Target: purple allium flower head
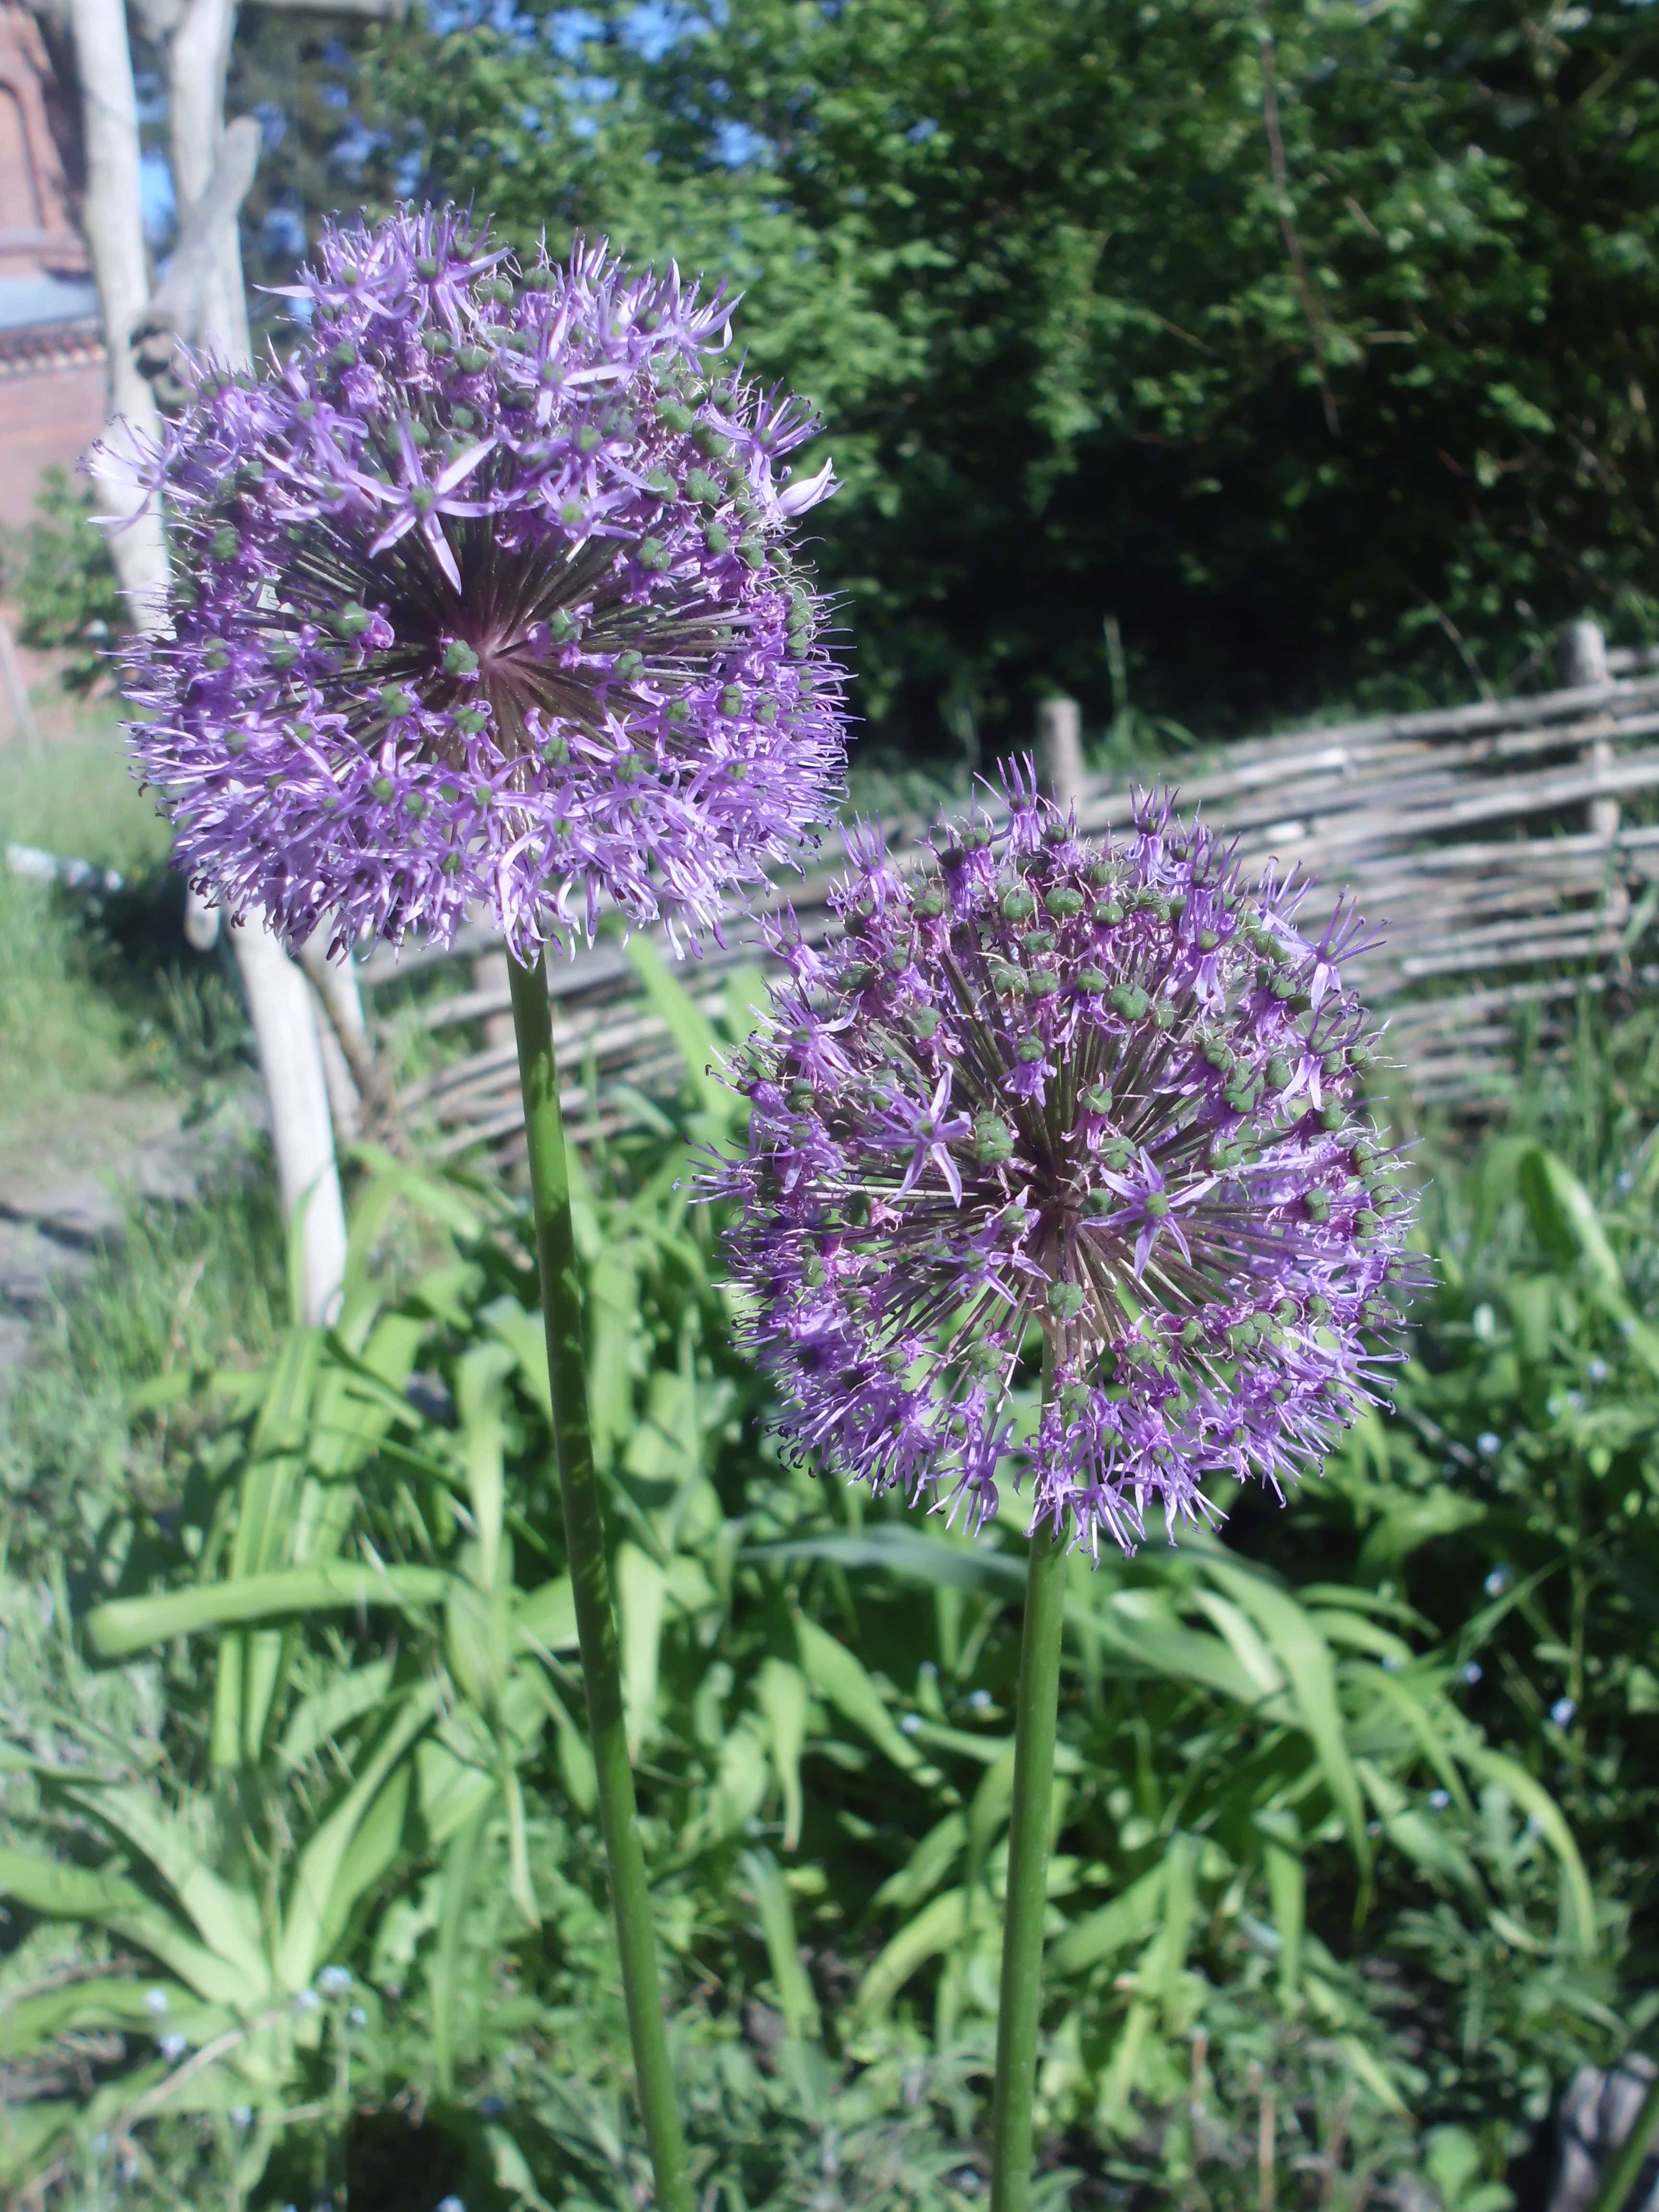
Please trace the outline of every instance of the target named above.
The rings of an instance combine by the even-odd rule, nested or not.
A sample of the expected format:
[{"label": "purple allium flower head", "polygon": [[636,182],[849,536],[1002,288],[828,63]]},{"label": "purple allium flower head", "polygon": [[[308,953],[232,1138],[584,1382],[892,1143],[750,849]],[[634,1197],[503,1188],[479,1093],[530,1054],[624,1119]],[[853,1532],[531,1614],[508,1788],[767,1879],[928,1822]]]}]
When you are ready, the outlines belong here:
[{"label": "purple allium flower head", "polygon": [[189,402],[148,466],[168,512],[177,570],[168,634],[137,641],[127,659],[136,760],[175,825],[179,865],[233,912],[260,903],[295,942],[333,915],[338,941],[420,928],[445,941],[474,900],[495,912],[517,953],[592,926],[603,896],[636,923],[662,917],[695,938],[727,891],[797,856],[814,824],[833,811],[843,756],[841,673],[821,642],[826,611],[790,550],[796,519],[835,487],[829,466],[798,483],[781,464],[815,427],[803,404],[759,390],[724,362],[730,307],[667,275],[630,277],[600,245],[523,269],[455,210],[400,213],[378,228],[330,228],[296,295],[307,334],[258,380],[201,362],[185,364]]},{"label": "purple allium flower head", "polygon": [[1126,843],[1091,843],[1036,794],[1028,769],[1009,778],[1006,830],[976,820],[935,842],[933,865],[910,877],[890,864],[878,836],[851,836],[852,871],[835,896],[845,935],[820,951],[784,926],[775,944],[791,974],[775,993],[769,1029],[732,1072],[751,1103],[747,1156],[712,1166],[705,1190],[738,1204],[732,1245],[757,1352],[781,1382],[787,1436],[848,1475],[982,1519],[996,1507],[998,1463],[1015,1448],[1010,1397],[1048,1340],[1053,1389],[1023,1455],[1034,1477],[1033,1516],[1097,1553],[1102,1534],[1131,1549],[1158,1507],[1170,1530],[1207,1509],[1199,1485],[1213,1472],[1256,1477],[1275,1490],[1321,1462],[1340,1429],[1378,1396],[1399,1289],[1416,1279],[1397,1165],[1357,1103],[1378,1042],[1340,969],[1362,940],[1346,908],[1311,942],[1295,924],[1301,891],[1270,870],[1254,891],[1208,830],[1176,820],[1167,797],[1144,799]]}]

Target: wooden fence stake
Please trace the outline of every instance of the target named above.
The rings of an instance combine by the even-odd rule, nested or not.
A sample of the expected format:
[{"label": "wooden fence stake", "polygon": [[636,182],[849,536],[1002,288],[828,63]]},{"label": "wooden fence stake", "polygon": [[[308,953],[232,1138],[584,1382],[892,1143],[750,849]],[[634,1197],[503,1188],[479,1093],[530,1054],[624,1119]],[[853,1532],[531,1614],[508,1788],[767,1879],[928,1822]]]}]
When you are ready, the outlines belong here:
[{"label": "wooden fence stake", "polygon": [[31,762],[39,764],[44,758],[41,735],[9,623],[0,617],[0,681],[3,685],[13,724]]},{"label": "wooden fence stake", "polygon": [[1063,811],[1078,805],[1083,796],[1085,773],[1081,740],[1081,719],[1079,703],[1069,697],[1057,696],[1040,701],[1037,712],[1037,748],[1039,769],[1051,799]]},{"label": "wooden fence stake", "polygon": [[[1607,685],[1611,681],[1605,635],[1599,625],[1589,619],[1579,619],[1563,626],[1558,648],[1559,681],[1564,688],[1577,689]],[[1616,797],[1598,797],[1591,799],[1587,809],[1587,825],[1592,833],[1610,842],[1617,834],[1620,820],[1620,805]],[[1615,755],[1610,738],[1594,738],[1581,755],[1586,764],[1597,771],[1613,766]]]}]

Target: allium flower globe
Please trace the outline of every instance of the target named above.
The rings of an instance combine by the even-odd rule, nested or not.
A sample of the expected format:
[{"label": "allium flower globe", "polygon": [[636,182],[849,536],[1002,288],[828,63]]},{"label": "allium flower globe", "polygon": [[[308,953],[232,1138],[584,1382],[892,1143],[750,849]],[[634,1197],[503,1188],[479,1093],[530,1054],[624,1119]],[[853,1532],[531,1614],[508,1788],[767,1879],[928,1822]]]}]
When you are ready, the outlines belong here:
[{"label": "allium flower globe", "polygon": [[1298,891],[1271,872],[1250,891],[1230,850],[1150,799],[1122,846],[1091,843],[1017,775],[1003,832],[975,820],[935,848],[935,865],[907,877],[872,834],[849,837],[854,866],[835,899],[845,935],[822,951],[780,930],[789,978],[775,994],[772,1030],[733,1074],[752,1104],[747,1156],[712,1169],[707,1188],[738,1204],[732,1247],[758,1353],[781,1382],[787,1435],[844,1474],[983,1519],[997,1505],[997,1468],[1016,1443],[1009,1401],[1040,1328],[1053,1352],[1050,1398],[1024,1450],[1034,1480],[1031,1518],[1097,1553],[1102,1535],[1131,1549],[1157,1507],[1174,1527],[1205,1510],[1200,1482],[1217,1469],[1279,1486],[1322,1458],[1338,1430],[1377,1395],[1396,1310],[1389,1289],[1413,1279],[1398,1170],[1356,1103],[1377,1042],[1340,969],[1360,939],[1346,910],[1312,943],[1296,928]]},{"label": "allium flower globe", "polygon": [[730,308],[668,275],[630,277],[600,245],[522,269],[463,214],[404,211],[379,228],[330,228],[296,295],[306,334],[259,380],[203,362],[185,366],[190,399],[147,471],[166,504],[178,571],[169,632],[132,647],[127,684],[147,715],[132,733],[137,761],[174,823],[179,865],[234,912],[259,903],[292,942],[334,915],[337,942],[420,928],[444,942],[472,902],[484,902],[521,957],[592,922],[605,895],[634,922],[662,918],[695,937],[730,890],[796,856],[810,828],[833,809],[842,759],[841,676],[821,642],[825,611],[789,549],[794,520],[834,488],[829,467],[799,483],[781,464],[815,427],[802,403],[760,391],[723,362]]}]

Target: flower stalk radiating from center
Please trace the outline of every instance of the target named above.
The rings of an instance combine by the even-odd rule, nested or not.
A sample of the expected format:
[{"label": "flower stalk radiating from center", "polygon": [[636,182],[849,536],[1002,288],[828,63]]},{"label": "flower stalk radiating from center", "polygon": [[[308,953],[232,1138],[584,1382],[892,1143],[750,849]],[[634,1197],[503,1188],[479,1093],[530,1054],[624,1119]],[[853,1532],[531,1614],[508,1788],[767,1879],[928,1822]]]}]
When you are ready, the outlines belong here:
[{"label": "flower stalk radiating from center", "polygon": [[1133,1547],[1153,1504],[1175,1525],[1205,1510],[1204,1477],[1222,1471],[1279,1486],[1321,1461],[1336,1432],[1380,1388],[1408,1218],[1395,1164],[1358,1102],[1377,1042],[1340,971],[1360,934],[1342,910],[1316,942],[1297,929],[1297,892],[1271,872],[1250,891],[1229,853],[1150,800],[1121,848],[1084,841],[1017,776],[1003,832],[978,821],[938,842],[932,869],[907,878],[873,836],[852,839],[854,869],[836,899],[846,934],[827,951],[781,934],[791,979],[775,994],[772,1033],[736,1076],[752,1105],[748,1157],[717,1168],[711,1186],[741,1206],[734,1248],[762,1356],[781,1377],[789,1435],[855,1477],[988,1516],[1014,1442],[1013,1400],[1040,1336],[1050,1345],[1054,1386],[1028,1448],[1035,1517],[1095,1548],[1102,1536]]},{"label": "flower stalk radiating from center", "polygon": [[453,211],[325,233],[319,266],[294,288],[308,305],[307,336],[262,380],[187,362],[190,401],[151,464],[179,559],[168,629],[131,647],[127,688],[149,711],[131,733],[136,757],[174,823],[177,859],[206,894],[238,912],[259,903],[294,942],[335,915],[337,943],[421,930],[444,941],[476,903],[495,911],[516,955],[593,926],[602,901],[696,939],[732,890],[797,858],[836,803],[842,765],[842,675],[822,643],[825,611],[791,544],[798,518],[835,488],[830,465],[793,482],[786,459],[815,427],[801,403],[757,390],[726,361],[729,307],[668,276],[629,277],[601,246],[522,268]]},{"label": "flower stalk radiating from center", "polygon": [[[1229,850],[1149,799],[1124,846],[1091,843],[1036,795],[1028,771],[1007,781],[1006,829],[975,821],[937,840],[931,868],[902,874],[875,833],[850,839],[853,868],[835,900],[845,935],[822,951],[785,928],[775,943],[790,976],[774,994],[769,1027],[733,1076],[751,1103],[747,1155],[712,1168],[708,1188],[738,1206],[732,1248],[755,1346],[781,1383],[787,1435],[848,1475],[987,1519],[1005,1459],[1031,1478],[992,2124],[992,2212],[1030,2212],[1048,1842],[1069,1546],[1097,1556],[1102,1536],[1132,1548],[1160,1505],[1170,1529],[1213,1509],[1201,1486],[1212,1474],[1255,1475],[1273,1487],[1317,1466],[1338,1430],[1377,1395],[1395,1310],[1389,1287],[1411,1281],[1397,1170],[1359,1104],[1376,1040],[1340,969],[1364,940],[1345,910],[1312,942],[1297,927],[1297,892],[1271,871],[1250,890]],[[1017,1448],[1016,1394],[1040,1362],[1042,1389],[1033,1432]]]}]

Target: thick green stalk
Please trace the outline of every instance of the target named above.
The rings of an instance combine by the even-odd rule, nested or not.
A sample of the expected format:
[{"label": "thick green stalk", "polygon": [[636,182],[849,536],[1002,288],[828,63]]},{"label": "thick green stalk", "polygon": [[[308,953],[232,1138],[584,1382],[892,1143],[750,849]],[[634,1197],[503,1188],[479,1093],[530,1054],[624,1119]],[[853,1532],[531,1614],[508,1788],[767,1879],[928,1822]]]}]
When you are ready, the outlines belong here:
[{"label": "thick green stalk", "polygon": [[1599,2189],[1590,2208],[1590,2212],[1625,2212],[1659,2129],[1659,2074],[1650,2082],[1626,2140],[1608,2161]]},{"label": "thick green stalk", "polygon": [[582,1302],[570,1212],[569,1187],[544,960],[526,968],[509,957],[511,990],[521,1079],[551,1391],[552,1427],[585,1686],[600,1820],[607,1855],[638,2096],[654,2172],[659,2212],[693,2212],[693,2195],[678,2111],[656,1965],[649,1894],[626,1735],[617,1642],[599,1487],[592,1457],[586,1383]]},{"label": "thick green stalk", "polygon": [[[1063,1540],[1042,1528],[1031,1540],[1026,1583],[1020,1673],[1016,1708],[1015,1750],[994,2098],[991,2212],[1027,2212],[1031,2195],[1034,2102],[1042,2001],[1048,1848],[1064,1612],[1066,1552]],[[1050,1382],[1049,1362],[1045,1356],[1045,1401]]]}]

